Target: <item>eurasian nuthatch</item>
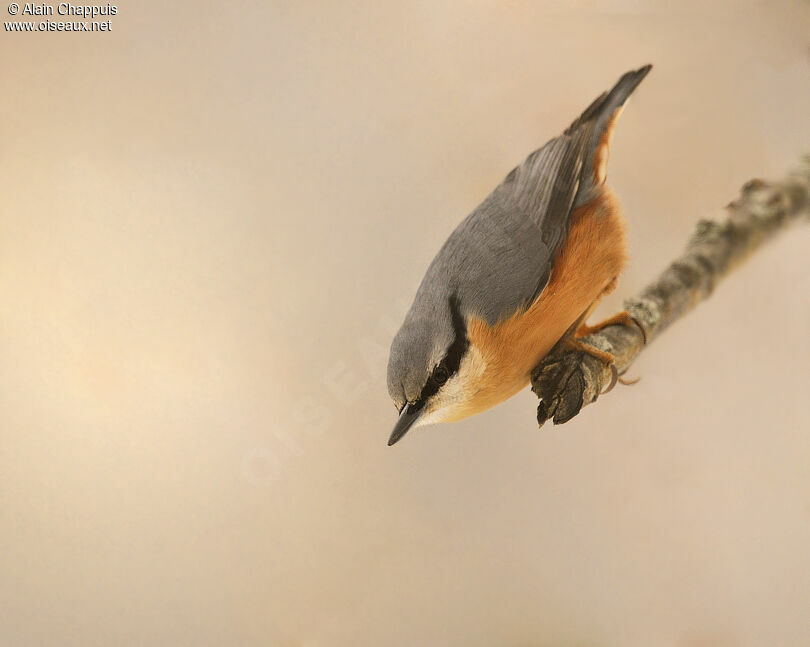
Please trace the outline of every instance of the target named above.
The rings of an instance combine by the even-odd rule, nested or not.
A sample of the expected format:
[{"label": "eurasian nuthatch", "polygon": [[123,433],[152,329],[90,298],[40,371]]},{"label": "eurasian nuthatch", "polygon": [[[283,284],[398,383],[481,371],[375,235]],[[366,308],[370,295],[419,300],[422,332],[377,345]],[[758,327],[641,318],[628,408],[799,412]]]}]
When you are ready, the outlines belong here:
[{"label": "eurasian nuthatch", "polygon": [[590,328],[583,323],[602,297],[614,289],[627,260],[624,222],[617,200],[605,183],[610,137],[624,103],[652,67],[648,65],[623,75],[611,90],[600,95],[560,136],[553,138],[511,171],[486,199],[455,229],[429,266],[402,325],[392,343],[387,374],[388,390],[400,414],[387,444],[395,444],[412,426],[456,420],[481,412],[514,395],[529,383],[531,372],[560,339],[609,363],[613,357],[580,341],[578,337],[610,324],[629,321],[626,312]]}]

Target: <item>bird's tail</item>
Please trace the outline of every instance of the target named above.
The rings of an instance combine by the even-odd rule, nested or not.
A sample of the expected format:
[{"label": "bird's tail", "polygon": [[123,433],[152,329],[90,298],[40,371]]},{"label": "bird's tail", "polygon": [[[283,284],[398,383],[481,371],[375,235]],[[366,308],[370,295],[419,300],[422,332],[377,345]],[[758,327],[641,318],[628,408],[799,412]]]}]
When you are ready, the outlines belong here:
[{"label": "bird's tail", "polygon": [[588,202],[592,197],[593,191],[604,183],[610,138],[621,109],[628,98],[649,72],[653,66],[648,64],[636,70],[625,73],[611,89],[597,97],[571,125],[564,133],[570,135],[587,128],[589,132],[583,158],[583,168],[580,187],[574,202],[575,207]]}]

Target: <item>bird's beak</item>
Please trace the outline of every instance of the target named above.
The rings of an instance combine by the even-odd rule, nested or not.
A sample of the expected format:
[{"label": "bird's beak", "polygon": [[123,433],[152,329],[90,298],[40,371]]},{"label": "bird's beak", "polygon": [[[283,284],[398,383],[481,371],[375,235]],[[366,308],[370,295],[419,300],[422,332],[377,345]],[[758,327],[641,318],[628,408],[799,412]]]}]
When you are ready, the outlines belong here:
[{"label": "bird's beak", "polygon": [[422,409],[421,407],[417,408],[410,404],[406,404],[402,410],[392,432],[388,441],[388,446],[392,446],[401,439],[414,424],[420,416]]}]

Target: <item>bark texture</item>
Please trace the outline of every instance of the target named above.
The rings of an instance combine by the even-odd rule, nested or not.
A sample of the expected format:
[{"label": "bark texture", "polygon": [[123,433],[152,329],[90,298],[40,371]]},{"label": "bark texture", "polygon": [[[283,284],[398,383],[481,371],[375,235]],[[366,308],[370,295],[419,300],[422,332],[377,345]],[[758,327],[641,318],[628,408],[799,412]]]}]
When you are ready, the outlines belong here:
[{"label": "bark texture", "polygon": [[617,324],[582,338],[583,342],[615,356],[615,370],[582,351],[566,349],[562,339],[534,370],[532,376],[532,390],[540,399],[536,416],[541,427],[550,418],[556,424],[567,422],[585,406],[595,401],[604,390],[614,384],[616,376],[624,373],[643,349],[667,328],[712,294],[717,283],[776,233],[799,221],[810,222],[810,155],[806,155],[795,170],[781,182],[767,182],[756,179],[745,183],[739,197],[727,206],[728,216],[725,220],[702,220],[698,222],[682,254],[671,263],[664,272],[637,295],[624,301],[624,306],[644,332],[637,327]]}]

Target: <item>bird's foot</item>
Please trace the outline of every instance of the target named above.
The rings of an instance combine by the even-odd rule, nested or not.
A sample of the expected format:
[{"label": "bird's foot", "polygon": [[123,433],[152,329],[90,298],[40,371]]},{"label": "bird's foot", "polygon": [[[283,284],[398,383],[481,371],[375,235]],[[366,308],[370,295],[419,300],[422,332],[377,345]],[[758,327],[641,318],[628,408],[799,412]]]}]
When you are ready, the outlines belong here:
[{"label": "bird's foot", "polygon": [[624,325],[628,327],[636,327],[641,333],[644,344],[646,345],[647,339],[646,333],[642,325],[626,310],[623,310],[618,313],[592,326],[583,324],[578,328],[576,334],[578,338],[598,332],[609,326],[616,325]]},{"label": "bird's foot", "polygon": [[568,337],[565,341],[565,346],[567,349],[581,351],[597,359],[610,369],[612,375],[610,383],[603,393],[607,393],[611,391],[619,380],[618,370],[615,365],[615,358],[611,353],[604,351],[584,342],[578,337]]}]

